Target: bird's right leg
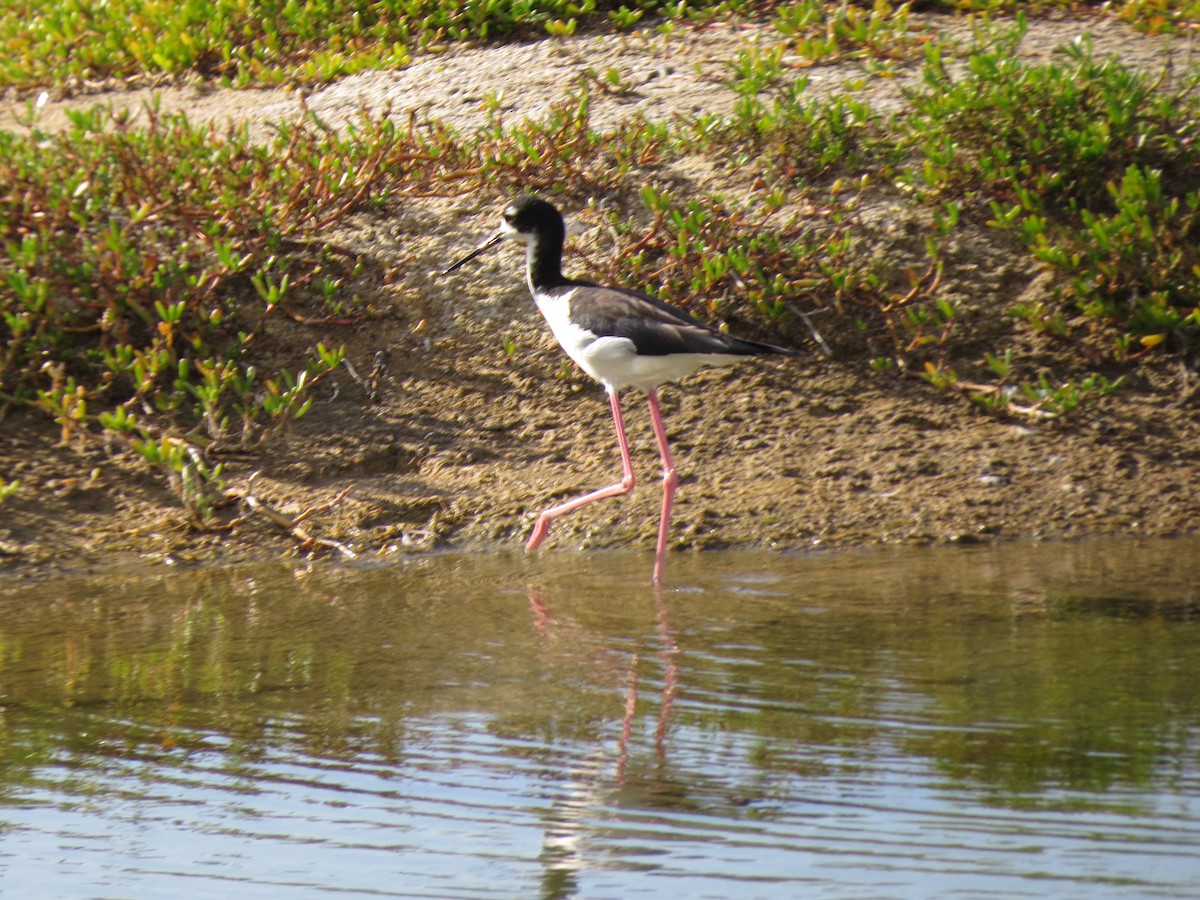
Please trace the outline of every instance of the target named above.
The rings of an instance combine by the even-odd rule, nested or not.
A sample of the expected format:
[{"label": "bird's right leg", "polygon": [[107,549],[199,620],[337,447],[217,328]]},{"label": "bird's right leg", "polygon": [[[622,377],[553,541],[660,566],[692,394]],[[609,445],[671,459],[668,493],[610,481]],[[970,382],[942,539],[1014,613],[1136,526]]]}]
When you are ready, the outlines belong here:
[{"label": "bird's right leg", "polygon": [[673,501],[678,482],[678,477],[670,451],[668,439],[662,417],[657,392],[651,388],[647,393],[653,427],[659,447],[663,470],[663,496],[652,583],[659,586],[662,582]]},{"label": "bird's right leg", "polygon": [[571,512],[596,501],[625,494],[631,491],[636,484],[617,390],[608,389],[609,397],[623,465],[623,476],[620,482],[599,489],[558,505],[548,508],[541,513],[527,542],[525,549],[529,552],[537,548],[546,536],[553,521],[560,516]]}]

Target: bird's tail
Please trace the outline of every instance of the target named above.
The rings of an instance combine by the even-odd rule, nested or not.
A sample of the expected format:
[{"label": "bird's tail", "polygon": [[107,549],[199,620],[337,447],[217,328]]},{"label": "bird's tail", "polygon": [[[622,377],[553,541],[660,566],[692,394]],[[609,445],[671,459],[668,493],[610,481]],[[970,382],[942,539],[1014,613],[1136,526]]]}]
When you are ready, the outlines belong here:
[{"label": "bird's tail", "polygon": [[729,352],[739,355],[781,355],[794,356],[800,353],[798,349],[745,339],[729,337]]}]

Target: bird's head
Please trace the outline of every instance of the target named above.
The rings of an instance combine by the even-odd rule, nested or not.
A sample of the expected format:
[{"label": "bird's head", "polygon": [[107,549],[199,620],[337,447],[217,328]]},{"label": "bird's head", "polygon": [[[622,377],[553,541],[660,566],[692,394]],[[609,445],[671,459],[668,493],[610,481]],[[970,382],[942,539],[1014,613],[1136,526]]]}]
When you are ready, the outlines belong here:
[{"label": "bird's head", "polygon": [[502,213],[498,230],[478,247],[444,270],[442,274],[448,274],[505,240],[512,240],[527,244],[543,241],[561,243],[566,233],[566,225],[560,212],[553,204],[532,195],[526,195],[517,198],[507,205]]}]

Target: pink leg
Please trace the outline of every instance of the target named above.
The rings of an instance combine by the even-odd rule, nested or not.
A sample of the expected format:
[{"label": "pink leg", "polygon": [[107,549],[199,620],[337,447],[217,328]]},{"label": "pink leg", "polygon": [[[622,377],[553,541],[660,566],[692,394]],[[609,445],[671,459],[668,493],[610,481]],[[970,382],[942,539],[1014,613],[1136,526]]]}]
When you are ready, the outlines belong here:
[{"label": "pink leg", "polygon": [[623,466],[623,476],[620,482],[597,490],[545,510],[541,513],[527,542],[525,549],[529,552],[537,548],[547,535],[550,526],[556,518],[596,501],[625,494],[633,489],[635,481],[618,395],[615,390],[608,390]]},{"label": "pink leg", "polygon": [[678,479],[673,462],[664,425],[662,419],[657,394],[654,389],[649,389],[647,394],[654,431],[658,442],[663,469],[663,498],[660,516],[660,523],[656,551],[656,557],[652,580],[654,584],[661,584],[662,580],[672,507]]}]

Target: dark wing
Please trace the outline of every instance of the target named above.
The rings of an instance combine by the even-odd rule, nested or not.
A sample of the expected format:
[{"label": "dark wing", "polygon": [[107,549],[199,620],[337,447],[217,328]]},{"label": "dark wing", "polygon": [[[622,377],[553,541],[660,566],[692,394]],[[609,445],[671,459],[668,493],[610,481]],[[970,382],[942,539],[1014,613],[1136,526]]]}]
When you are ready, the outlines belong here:
[{"label": "dark wing", "polygon": [[623,288],[606,288],[587,282],[573,282],[579,286],[571,301],[572,315],[583,327],[599,336],[623,337],[632,340],[639,355],[658,356],[681,353],[747,355],[778,354],[794,355],[795,350],[737,338],[719,332],[682,310],[663,301],[639,292]]}]

